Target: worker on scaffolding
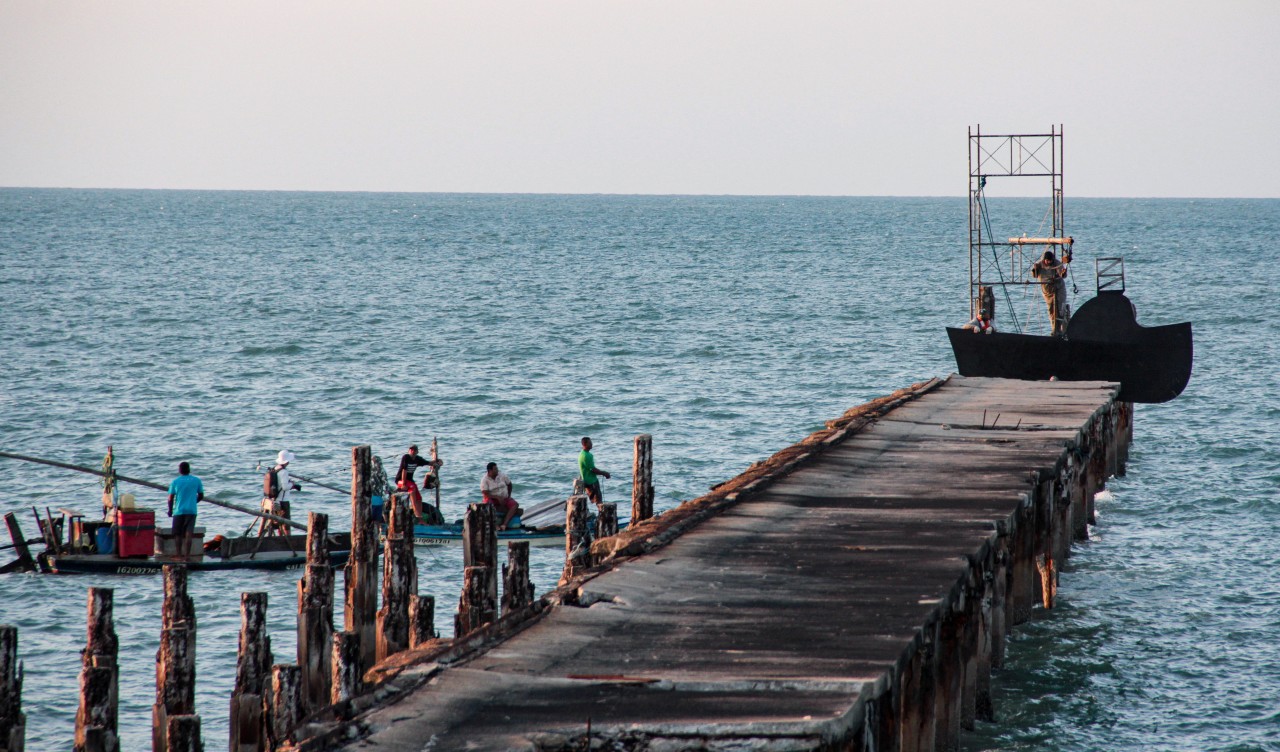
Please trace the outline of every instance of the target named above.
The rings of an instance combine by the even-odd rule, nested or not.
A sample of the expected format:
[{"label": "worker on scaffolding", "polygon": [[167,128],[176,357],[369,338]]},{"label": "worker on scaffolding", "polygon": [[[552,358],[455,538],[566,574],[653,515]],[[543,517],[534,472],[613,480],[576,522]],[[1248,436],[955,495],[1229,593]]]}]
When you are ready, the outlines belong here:
[{"label": "worker on scaffolding", "polygon": [[1040,284],[1052,326],[1052,337],[1065,338],[1067,323],[1070,315],[1065,280],[1068,271],[1069,253],[1064,254],[1065,262],[1060,263],[1052,250],[1045,250],[1040,260],[1034,263],[1031,268],[1031,274]]}]

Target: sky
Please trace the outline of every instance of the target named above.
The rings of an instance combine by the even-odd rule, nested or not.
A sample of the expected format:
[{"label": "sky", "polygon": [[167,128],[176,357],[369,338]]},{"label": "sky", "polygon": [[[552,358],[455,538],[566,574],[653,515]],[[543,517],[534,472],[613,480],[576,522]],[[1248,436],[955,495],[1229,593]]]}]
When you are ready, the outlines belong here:
[{"label": "sky", "polygon": [[1200,197],[1280,197],[1280,0],[1075,0],[998,2],[823,0],[580,0],[550,1],[0,0],[0,186],[447,192],[964,196],[968,181],[966,136],[971,125],[992,133],[1042,132],[1061,123],[1064,133],[1067,196]]}]

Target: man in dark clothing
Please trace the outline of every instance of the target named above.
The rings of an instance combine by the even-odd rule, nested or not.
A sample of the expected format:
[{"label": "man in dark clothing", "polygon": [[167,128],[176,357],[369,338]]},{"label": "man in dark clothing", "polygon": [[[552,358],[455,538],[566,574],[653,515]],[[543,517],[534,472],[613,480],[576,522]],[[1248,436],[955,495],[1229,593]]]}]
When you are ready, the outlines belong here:
[{"label": "man in dark clothing", "polygon": [[1045,299],[1052,327],[1051,332],[1053,337],[1061,338],[1066,336],[1066,329],[1069,316],[1066,289],[1064,279],[1067,273],[1067,266],[1058,262],[1052,250],[1046,250],[1040,260],[1033,264],[1031,274],[1042,284],[1042,293]]},{"label": "man in dark clothing", "polygon": [[411,445],[406,453],[402,458],[396,478],[397,489],[408,492],[412,503],[415,518],[423,517],[422,496],[413,476],[418,467],[423,466],[437,467],[442,463],[438,460],[432,461],[419,456],[417,445]]}]

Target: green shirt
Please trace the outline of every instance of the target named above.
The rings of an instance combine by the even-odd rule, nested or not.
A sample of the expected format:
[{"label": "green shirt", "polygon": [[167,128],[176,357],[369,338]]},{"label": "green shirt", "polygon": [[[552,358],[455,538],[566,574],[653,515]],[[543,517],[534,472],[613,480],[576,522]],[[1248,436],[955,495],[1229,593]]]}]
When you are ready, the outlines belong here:
[{"label": "green shirt", "polygon": [[591,485],[597,483],[598,479],[595,473],[596,468],[593,455],[590,451],[584,450],[580,454],[578,460],[581,478],[586,485]]}]

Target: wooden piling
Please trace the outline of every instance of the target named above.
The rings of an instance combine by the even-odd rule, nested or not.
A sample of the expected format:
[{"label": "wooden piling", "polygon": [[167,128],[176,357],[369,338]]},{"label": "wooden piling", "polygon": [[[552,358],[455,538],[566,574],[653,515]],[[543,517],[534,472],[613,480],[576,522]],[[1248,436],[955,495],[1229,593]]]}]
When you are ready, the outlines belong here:
[{"label": "wooden piling", "polygon": [[182,715],[169,717],[167,735],[169,745],[168,752],[203,752],[200,718],[198,715]]},{"label": "wooden piling", "polygon": [[588,527],[588,498],[584,496],[574,496],[569,498],[566,507],[566,550],[564,569],[558,585],[563,585],[573,578],[576,573],[590,565],[590,539]]},{"label": "wooden piling", "polygon": [[497,539],[496,522],[493,506],[488,504],[471,504],[464,518],[463,541],[464,582],[455,624],[455,636],[460,636],[496,619],[497,609]]},{"label": "wooden piling", "polygon": [[330,702],[339,718],[346,718],[351,700],[360,694],[363,688],[362,675],[360,668],[360,655],[359,636],[352,632],[341,631],[333,633],[331,651],[332,681]]},{"label": "wooden piling", "polygon": [[288,744],[297,741],[296,734],[297,727],[304,716],[302,695],[301,668],[295,664],[275,664],[271,670],[271,681],[268,694],[264,699],[263,711],[266,742],[264,749],[271,752],[285,748]]},{"label": "wooden piling", "polygon": [[409,637],[409,647],[413,649],[435,638],[434,622],[435,600],[433,595],[410,595],[409,604],[409,620],[410,624]]},{"label": "wooden piling", "polygon": [[270,670],[273,661],[269,635],[266,628],[267,596],[266,592],[247,592],[242,594],[242,624],[239,637],[239,649],[235,682],[230,703],[230,752],[263,752],[265,745],[263,730],[263,697],[270,678]]},{"label": "wooden piling", "polygon": [[358,634],[361,653],[361,674],[371,668],[376,661],[377,571],[377,530],[372,520],[371,493],[371,451],[369,446],[363,445],[352,448],[352,549],[345,570],[345,600],[344,629]]},{"label": "wooden piling", "polygon": [[599,509],[596,521],[595,539],[598,539],[612,536],[617,534],[618,530],[618,526],[617,507],[615,503],[603,503]]},{"label": "wooden piling", "polygon": [[174,716],[194,714],[195,658],[196,621],[192,599],[187,594],[187,570],[185,566],[165,565],[163,569],[164,595],[162,610],[161,640],[156,660],[156,701],[153,707],[153,752],[168,752],[168,719]]},{"label": "wooden piling", "polygon": [[[508,552],[507,563],[503,565],[503,591],[501,607],[502,614],[506,615],[525,607],[533,601],[534,587],[529,577],[529,541],[514,541],[508,543]],[[604,506],[615,506],[609,503]]]},{"label": "wooden piling", "polygon": [[489,583],[495,578],[491,567],[469,566],[464,568],[463,585],[458,612],[455,618],[455,637],[461,637],[495,620],[496,616],[496,603],[489,590]]},{"label": "wooden piling", "polygon": [[[82,656],[79,705],[76,718],[74,750],[81,752],[89,748],[89,736],[93,737],[101,748],[107,751],[118,750],[118,642],[113,623],[113,590],[106,588],[88,588],[87,641]],[[89,732],[99,728],[101,732]]]},{"label": "wooden piling", "polygon": [[409,498],[393,493],[386,508],[388,524],[384,555],[382,589],[383,608],[377,614],[376,660],[380,661],[410,647],[410,624],[409,605],[410,595],[416,593],[417,585],[416,561],[413,551],[413,529]]},{"label": "wooden piling", "polygon": [[307,558],[306,575],[299,583],[297,631],[297,660],[300,668],[304,703],[308,711],[328,705],[331,682],[331,645],[333,624],[334,572],[329,564],[328,519],[327,514],[309,513],[307,544]]},{"label": "wooden piling", "polygon": [[25,745],[25,715],[21,710],[21,691],[23,680],[23,665],[18,659],[18,627],[10,625],[0,625],[0,752],[23,752]]},{"label": "wooden piling", "polygon": [[654,488],[652,474],[652,436],[647,434],[635,436],[633,458],[633,477],[631,525],[653,517]]}]

